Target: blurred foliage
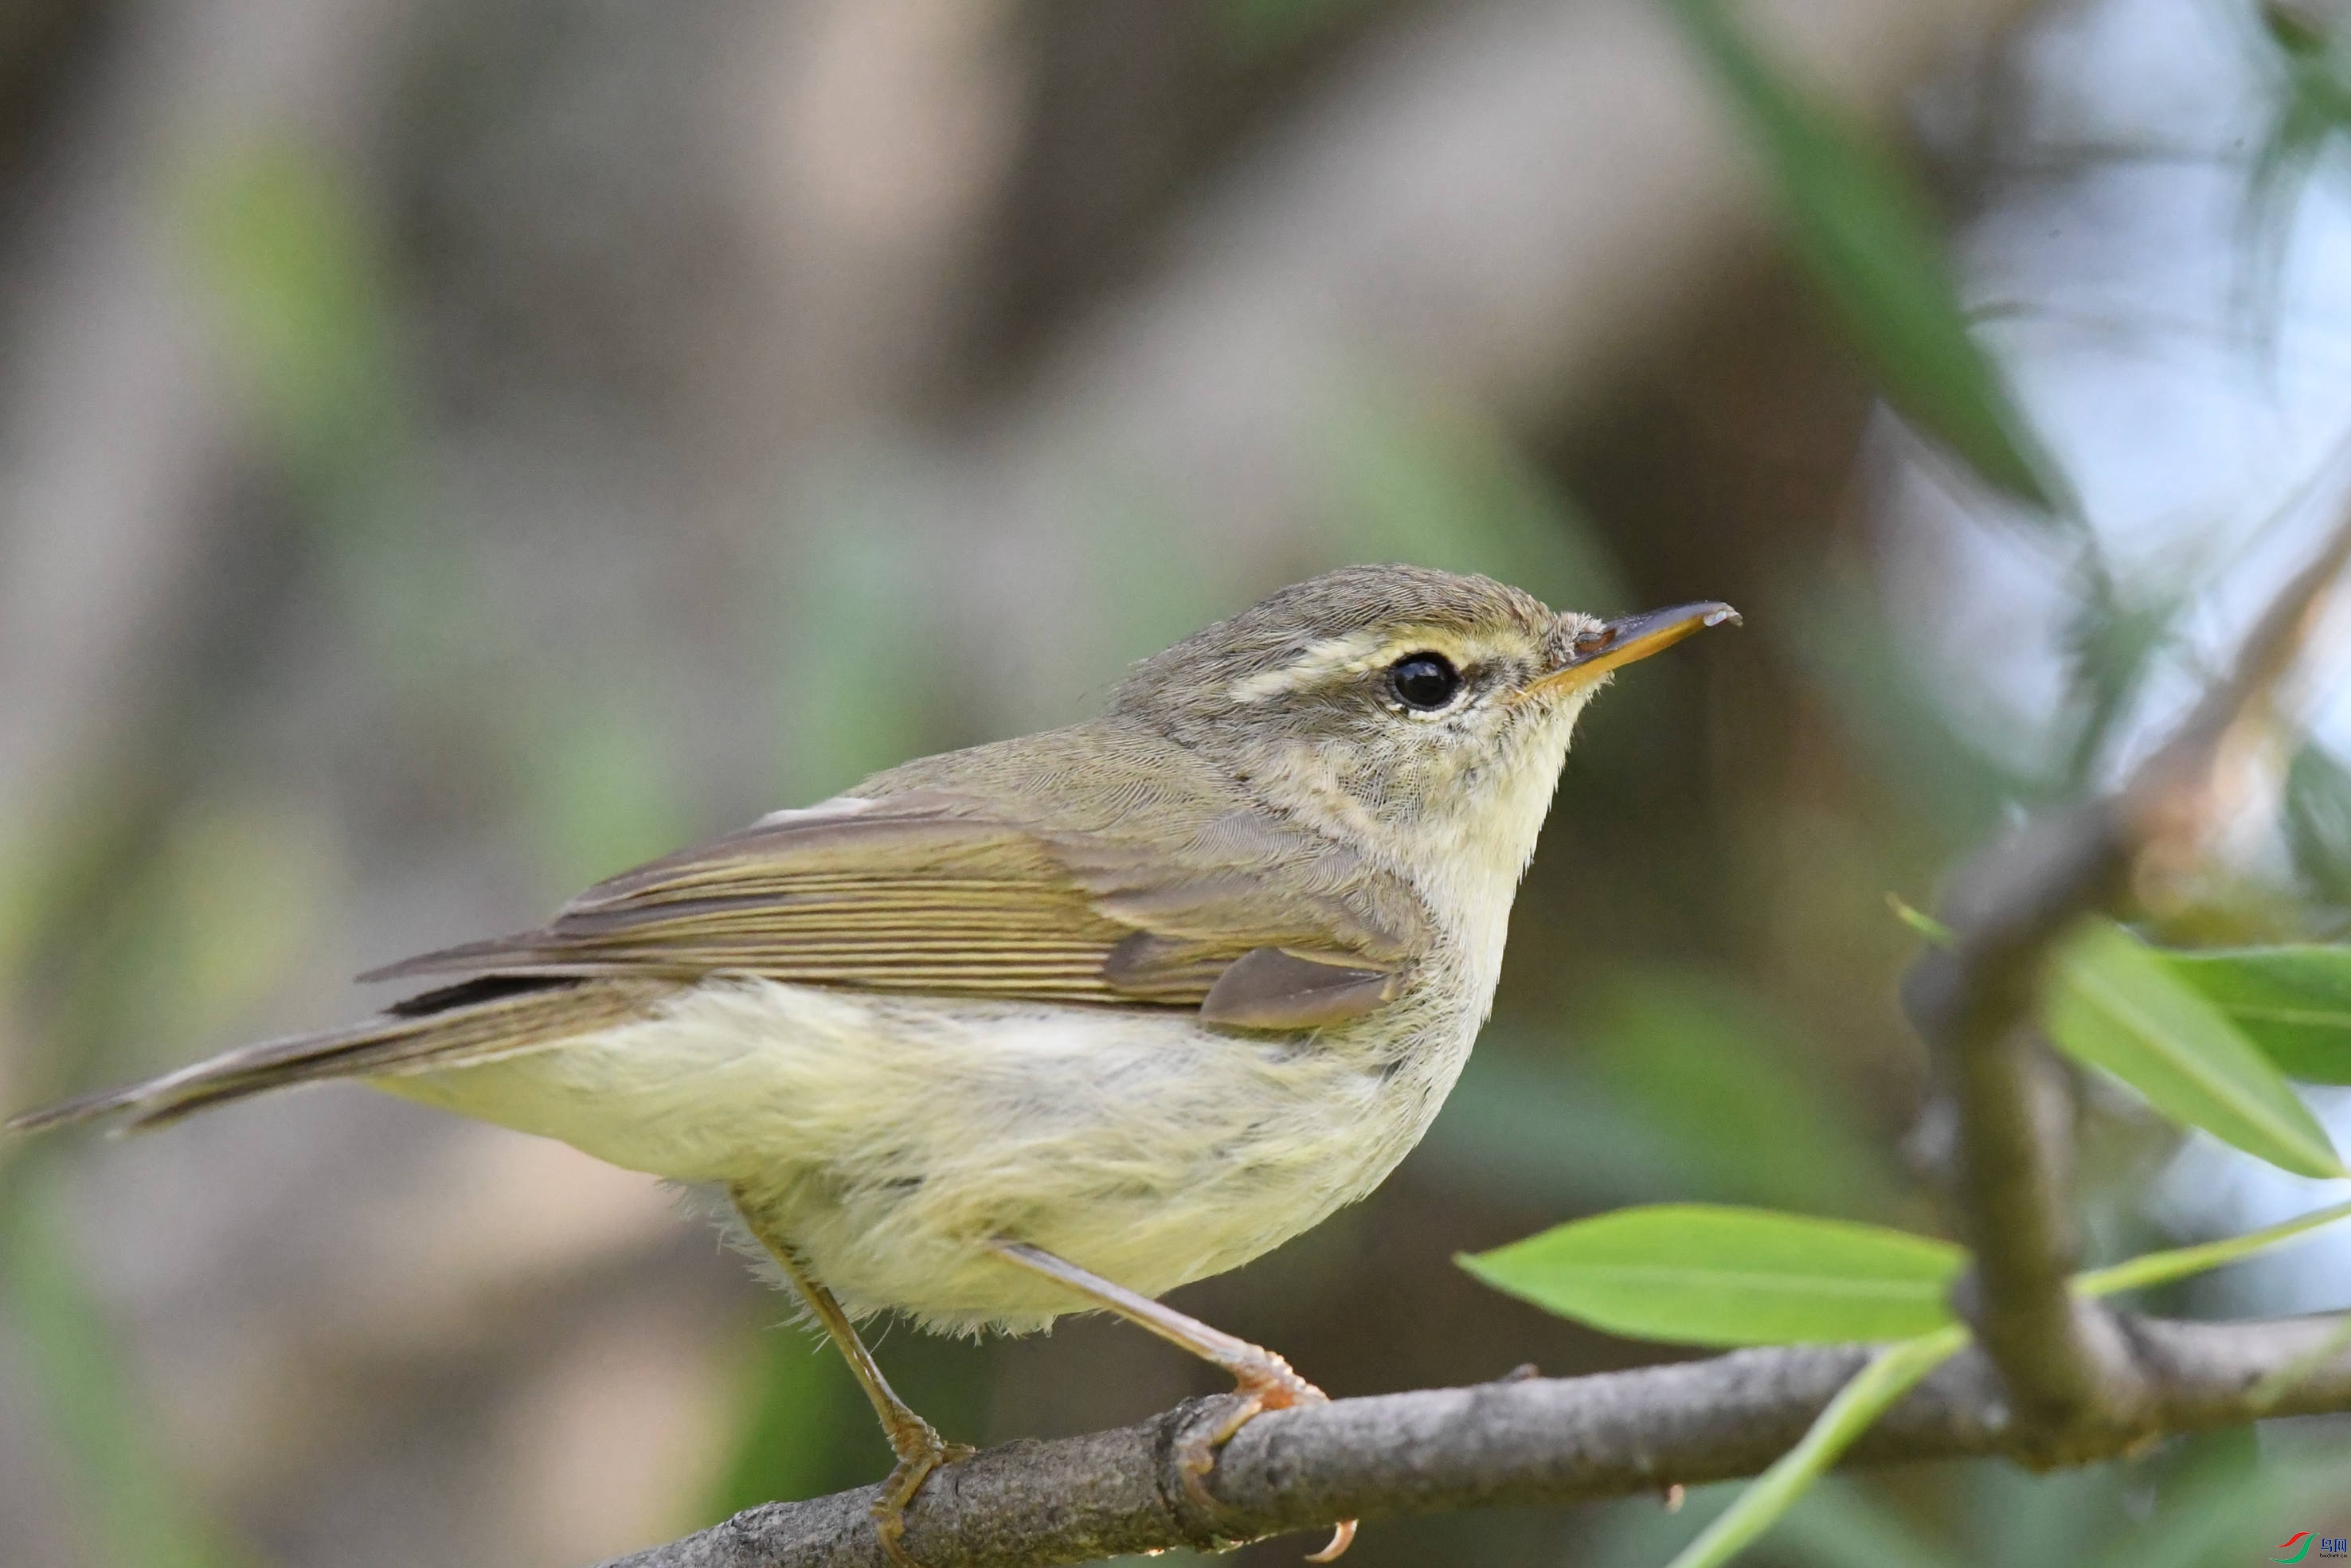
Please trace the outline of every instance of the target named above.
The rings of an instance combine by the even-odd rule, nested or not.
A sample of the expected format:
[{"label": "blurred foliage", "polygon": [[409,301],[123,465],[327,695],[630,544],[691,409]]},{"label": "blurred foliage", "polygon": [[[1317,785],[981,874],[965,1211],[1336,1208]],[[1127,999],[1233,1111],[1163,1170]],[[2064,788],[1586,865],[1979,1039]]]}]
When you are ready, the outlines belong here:
[{"label": "blurred foliage", "polygon": [[1271,55],[1296,48],[1312,37],[1352,20],[1377,4],[1379,0],[1217,0],[1224,35],[1233,47],[1246,57]]},{"label": "blurred foliage", "polygon": [[545,881],[551,887],[577,887],[668,852],[691,837],[693,826],[661,727],[642,701],[608,690],[591,703],[534,716],[534,738],[519,784],[528,801],[524,816],[538,843]]},{"label": "blurred foliage", "polygon": [[[1959,1466],[1958,1495],[1947,1510],[1896,1506],[1879,1489],[1855,1479],[1830,1476],[1795,1505],[1776,1533],[1758,1545],[1751,1560],[1761,1564],[1802,1564],[1808,1568],[2192,1568],[2262,1560],[2266,1547],[2305,1521],[2334,1519],[2351,1474],[2339,1444],[2287,1441],[2262,1444],[2250,1433],[2230,1432],[2185,1439],[2147,1458],[2036,1476],[2000,1463]],[[1740,1490],[1727,1484],[1690,1490],[1684,1509],[1669,1515],[1650,1503],[1618,1504],[1593,1545],[1592,1562],[1663,1562],[1729,1506]]]},{"label": "blurred foliage", "polygon": [[1617,1103],[1568,1065],[1531,1059],[1528,1052],[1490,1030],[1433,1124],[1417,1158],[1460,1187],[1553,1210],[1656,1197],[1694,1189],[1682,1185],[1692,1176],[1689,1152],[1636,1107]]},{"label": "blurred foliage", "polygon": [[1855,1123],[1850,1101],[1816,1071],[1814,1055],[1798,1044],[1764,1005],[1710,977],[1675,969],[1624,976],[1597,998],[1581,1059],[1601,1093],[1664,1134],[1678,1155],[1677,1189],[1828,1214],[1882,1215],[1903,1186],[1883,1147]]},{"label": "blurred foliage", "polygon": [[79,1280],[60,1188],[45,1170],[0,1169],[0,1308],[34,1354],[28,1360],[63,1466],[84,1495],[79,1515],[110,1561],[140,1568],[225,1568],[244,1559],[217,1540],[212,1525],[184,1493],[160,1453],[130,1367],[103,1309]]},{"label": "blurred foliage", "polygon": [[[43,1032],[81,1073],[147,1071],[179,1060],[190,1041],[223,1038],[250,1019],[254,1008],[283,985],[340,882],[336,853],[324,825],[266,796],[187,803],[135,841],[112,845],[124,856],[97,855],[78,862],[82,876],[103,876],[101,886],[50,883],[54,894],[25,990],[47,1001],[34,1015]],[[136,987],[110,983],[124,973],[142,977]]]},{"label": "blurred foliage", "polygon": [[2351,911],[2351,773],[2325,748],[2313,744],[2300,748],[2289,768],[2283,804],[2283,822],[2295,873],[2313,899],[2337,911]]},{"label": "blurred foliage", "polygon": [[833,1435],[858,1431],[867,1425],[863,1396],[841,1358],[820,1333],[778,1324],[761,1330],[742,1371],[743,1409],[726,1462],[703,1517],[722,1518],[768,1500],[818,1496],[872,1479],[873,1460],[864,1446],[837,1442]]},{"label": "blurred foliage", "polygon": [[2273,116],[2254,157],[2241,229],[2239,292],[2241,310],[2256,344],[2274,347],[2281,319],[2285,252],[2304,188],[2332,146],[2351,139],[2351,12],[2336,0],[2262,0],[2255,7],[2280,68]]},{"label": "blurred foliage", "polygon": [[1620,975],[1590,997],[1572,1045],[1540,1050],[1532,1040],[1490,1030],[1427,1136],[1427,1158],[1469,1185],[1553,1207],[1681,1196],[1865,1217],[1882,1216],[1904,1190],[1883,1151],[1855,1121],[1853,1100],[1814,1071],[1807,1053],[1765,1004],[1714,976],[1674,967]]},{"label": "blurred foliage", "polygon": [[1823,584],[1802,601],[1789,604],[1778,618],[1792,653],[1800,660],[1808,691],[1827,706],[1854,743],[1864,751],[1884,788],[1908,806],[1907,817],[1942,856],[1980,840],[2011,805],[2049,796],[2050,783],[2003,764],[1962,736],[1928,688],[1900,628],[1887,624],[1883,608],[1855,591]]},{"label": "blurred foliage", "polygon": [[1329,439],[1328,524],[1340,537],[1334,556],[1348,560],[1395,560],[1487,575],[1524,588],[1550,604],[1611,615],[1637,609],[1621,570],[1588,519],[1492,422],[1466,410],[1417,402],[1368,373],[1332,422]]},{"label": "blurred foliage", "polygon": [[773,721],[783,749],[778,770],[783,800],[796,803],[820,800],[925,750],[940,717],[931,709],[946,655],[943,642],[930,630],[930,606],[906,601],[907,585],[920,581],[917,541],[876,511],[874,495],[834,494],[825,528],[800,539],[784,573],[775,660],[778,708]]},{"label": "blurred foliage", "polygon": [[1771,1529],[1793,1504],[1809,1491],[1875,1420],[1933,1370],[1966,1347],[1968,1332],[1955,1325],[1876,1349],[1866,1366],[1843,1387],[1810,1427],[1802,1440],[1748,1486],[1673,1562],[1669,1568],[1719,1568]]},{"label": "blurred foliage", "polygon": [[206,149],[195,157],[178,194],[194,271],[217,311],[220,341],[231,345],[255,417],[290,470],[313,487],[313,505],[328,506],[356,468],[381,461],[399,424],[388,288],[360,203],[315,150],[283,139],[244,147]]},{"label": "blurred foliage", "polygon": [[[340,878],[324,825],[260,793],[238,799],[189,803],[160,819],[110,794],[98,797],[92,831],[62,835],[59,858],[17,887],[40,917],[37,937],[20,947],[19,995],[39,1003],[28,1019],[52,1045],[50,1062],[76,1074],[145,1071],[182,1060],[189,1041],[232,1037],[285,982]],[[86,1284],[56,1162],[42,1151],[0,1156],[0,1314],[24,1348],[61,1467],[86,1500],[79,1514],[108,1562],[147,1568],[205,1568],[244,1561],[187,1494],[162,1449],[115,1323]]]},{"label": "blurred foliage", "polygon": [[1785,213],[1788,243],[1874,367],[1894,405],[1953,452],[1986,484],[2052,517],[2070,518],[2079,507],[1993,360],[1976,342],[1933,220],[1916,191],[1873,141],[1766,58],[1730,15],[1727,0],[1675,0],[1673,9],[1740,118],[1748,139],[1765,159]]},{"label": "blurred foliage", "polygon": [[2076,789],[2088,779],[2185,604],[2173,593],[2126,594],[2114,580],[2074,486],[2015,396],[2003,369],[1976,339],[1928,201],[1871,137],[1793,78],[1747,37],[1727,0],[1675,0],[1672,9],[1719,83],[1773,178],[1789,246],[1874,371],[1887,400],[1991,491],[2024,504],[2022,518],[2039,522],[2070,553],[2078,597],[2066,641],[2074,665],[2075,724],[2064,780]]},{"label": "blurred foliage", "polygon": [[2074,668],[2077,717],[2064,776],[2065,783],[2077,789],[2086,783],[2142,689],[2158,654],[2170,645],[2178,622],[2190,601],[2188,593],[2174,591],[2130,598],[2110,579],[2095,544],[2087,547],[2077,569],[2083,580],[2075,613],[2065,630],[2065,643]]}]

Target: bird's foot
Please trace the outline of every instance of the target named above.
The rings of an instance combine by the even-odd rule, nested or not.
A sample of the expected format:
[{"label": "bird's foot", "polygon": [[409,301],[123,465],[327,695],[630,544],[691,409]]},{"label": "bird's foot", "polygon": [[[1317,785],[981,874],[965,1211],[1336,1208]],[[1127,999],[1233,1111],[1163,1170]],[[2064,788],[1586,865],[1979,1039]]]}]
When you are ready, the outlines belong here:
[{"label": "bird's foot", "polygon": [[934,1470],[971,1456],[976,1450],[967,1445],[947,1442],[932,1426],[917,1417],[910,1422],[892,1422],[885,1430],[898,1461],[883,1482],[883,1494],[870,1509],[884,1554],[894,1568],[922,1568],[901,1544],[905,1527],[904,1510]]},{"label": "bird's foot", "polygon": [[[1221,1422],[1207,1432],[1186,1437],[1176,1456],[1183,1485],[1194,1502],[1213,1519],[1220,1507],[1206,1486],[1219,1450],[1249,1422],[1266,1411],[1329,1403],[1327,1394],[1298,1375],[1280,1355],[1252,1346],[1256,1354],[1237,1364],[1228,1364],[1235,1376],[1238,1399]],[[1329,1544],[1305,1560],[1320,1563],[1332,1562],[1344,1552],[1356,1536],[1357,1521],[1341,1521]]]},{"label": "bird's foot", "polygon": [[[1182,1438],[1176,1452],[1181,1484],[1191,1500],[1212,1521],[1222,1511],[1205,1483],[1216,1463],[1217,1450],[1255,1416],[1266,1411],[1330,1402],[1324,1392],[1298,1375],[1280,1355],[1223,1332],[1036,1247],[1007,1237],[990,1243],[1006,1260],[1069,1286],[1092,1301],[1227,1371],[1236,1381],[1236,1396],[1225,1417],[1212,1431]],[[1344,1552],[1356,1532],[1355,1521],[1342,1521],[1329,1545],[1308,1560],[1326,1563]]]}]

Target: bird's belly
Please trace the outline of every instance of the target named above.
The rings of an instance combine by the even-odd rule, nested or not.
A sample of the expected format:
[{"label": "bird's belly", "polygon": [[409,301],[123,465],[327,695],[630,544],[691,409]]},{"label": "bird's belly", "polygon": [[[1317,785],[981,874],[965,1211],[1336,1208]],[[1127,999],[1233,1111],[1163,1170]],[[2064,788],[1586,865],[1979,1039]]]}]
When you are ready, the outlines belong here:
[{"label": "bird's belly", "polygon": [[1423,1018],[1407,1003],[1311,1039],[1275,1040],[1214,1032],[1178,1013],[894,998],[754,980],[699,985],[655,1017],[542,1051],[379,1083],[382,1087],[499,1124],[557,1137],[614,1163],[683,1180],[726,1183],[856,1312],[898,1308],[937,1328],[1038,1327],[1084,1301],[997,1258],[984,1243],[1000,1236],[1030,1242],[1147,1295],[1239,1265],[1369,1192],[1419,1139],[1465,1059],[1475,1020]]}]

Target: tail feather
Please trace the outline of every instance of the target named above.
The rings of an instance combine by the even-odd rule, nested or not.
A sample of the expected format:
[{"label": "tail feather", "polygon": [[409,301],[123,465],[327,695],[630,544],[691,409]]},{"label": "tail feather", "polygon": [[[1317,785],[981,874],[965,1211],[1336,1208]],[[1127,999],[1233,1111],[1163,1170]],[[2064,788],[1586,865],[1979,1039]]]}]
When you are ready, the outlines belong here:
[{"label": "tail feather", "polygon": [[344,1028],[255,1043],[143,1082],[82,1095],[17,1115],[0,1125],[5,1131],[26,1133],[124,1113],[123,1132],[160,1126],[208,1106],[282,1087],[329,1079],[381,1075],[461,1065],[541,1047],[641,1017],[676,986],[663,981],[555,981],[513,989],[461,988],[402,1003],[389,1013]]}]

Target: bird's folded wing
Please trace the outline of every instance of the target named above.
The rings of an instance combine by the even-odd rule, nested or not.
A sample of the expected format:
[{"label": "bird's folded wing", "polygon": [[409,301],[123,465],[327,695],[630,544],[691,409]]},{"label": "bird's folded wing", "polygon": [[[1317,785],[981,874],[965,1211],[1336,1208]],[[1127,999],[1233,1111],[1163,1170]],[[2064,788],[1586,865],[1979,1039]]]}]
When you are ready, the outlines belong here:
[{"label": "bird's folded wing", "polygon": [[1190,820],[1144,834],[1029,819],[949,791],[919,791],[778,816],[714,843],[645,865],[587,890],[542,929],[424,955],[366,977],[640,976],[685,979],[724,973],[889,991],[1198,1009],[1211,1022],[1270,1029],[1305,1030],[1364,1014],[1394,998],[1420,944],[1419,901],[1327,839],[1285,829],[1249,811],[1192,810]]}]

